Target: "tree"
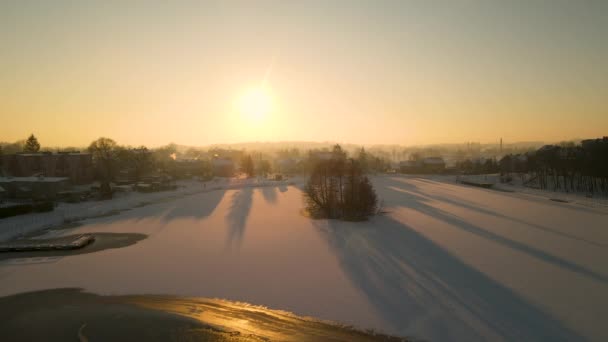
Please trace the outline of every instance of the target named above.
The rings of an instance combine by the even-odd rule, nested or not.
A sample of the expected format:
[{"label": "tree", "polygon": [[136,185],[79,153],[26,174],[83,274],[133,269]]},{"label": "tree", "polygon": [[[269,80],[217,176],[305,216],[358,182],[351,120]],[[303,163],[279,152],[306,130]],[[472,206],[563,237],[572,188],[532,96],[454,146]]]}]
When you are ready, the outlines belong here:
[{"label": "tree", "polygon": [[361,148],[358,153],[357,160],[363,171],[365,173],[369,172],[370,165],[369,164],[368,155],[363,146]]},{"label": "tree", "polygon": [[151,155],[149,151],[144,145],[132,150],[132,164],[135,171],[135,177],[137,181],[150,170],[151,164]]},{"label": "tree", "polygon": [[40,149],[40,145],[36,137],[32,134],[31,134],[26,141],[23,150],[25,152],[31,153],[35,153],[39,151]]},{"label": "tree", "polygon": [[161,170],[166,173],[172,173],[177,155],[177,145],[171,143],[171,144],[161,147],[154,149],[151,154],[152,163]]},{"label": "tree", "polygon": [[346,154],[340,153],[342,149],[334,148],[333,158],[326,160],[317,160],[310,177],[304,189],[305,199],[308,211],[315,217],[349,220],[363,220],[375,213],[377,206],[377,198],[371,182],[364,174],[359,162],[353,159],[342,159]]},{"label": "tree", "polygon": [[98,168],[102,183],[101,188],[103,197],[111,198],[112,196],[111,189],[109,185],[110,181],[112,181],[114,177],[114,171],[115,165],[119,151],[119,147],[115,141],[109,138],[101,137],[90,144],[88,148],[89,152],[92,154],[93,160],[97,167]]},{"label": "tree", "polygon": [[27,140],[20,140],[13,143],[9,143],[3,146],[3,150],[4,154],[8,155],[9,154],[13,154],[21,152],[24,150],[25,142]]},{"label": "tree", "polygon": [[266,176],[271,170],[270,162],[267,160],[262,160],[260,161],[259,162],[259,167],[258,165],[259,174]]},{"label": "tree", "polygon": [[152,153],[143,145],[136,148],[118,148],[118,155],[117,159],[120,161],[121,167],[125,167],[133,171],[133,176],[136,182],[140,181],[142,177],[145,173],[149,171],[152,165]]},{"label": "tree", "polygon": [[244,155],[241,160],[241,164],[242,170],[246,173],[248,177],[250,177],[254,176],[254,165],[252,157],[248,154],[249,155]]}]

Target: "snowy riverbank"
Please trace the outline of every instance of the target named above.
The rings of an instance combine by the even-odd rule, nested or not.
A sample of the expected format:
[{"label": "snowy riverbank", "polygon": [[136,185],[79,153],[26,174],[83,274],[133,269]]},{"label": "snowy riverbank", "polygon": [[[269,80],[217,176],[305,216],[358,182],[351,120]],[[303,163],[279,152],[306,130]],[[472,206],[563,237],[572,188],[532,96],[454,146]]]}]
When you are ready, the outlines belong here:
[{"label": "snowy riverbank", "polygon": [[203,182],[191,180],[177,182],[177,190],[147,193],[133,192],[117,193],[111,200],[97,201],[89,201],[77,203],[59,203],[53,212],[34,213],[6,218],[0,220],[0,242],[9,240],[42,230],[86,219],[115,214],[125,210],[174,199],[198,193],[218,190],[235,189],[246,187],[255,187],[281,185],[298,181],[297,179],[286,181],[273,181],[260,178],[217,178],[211,181]]}]

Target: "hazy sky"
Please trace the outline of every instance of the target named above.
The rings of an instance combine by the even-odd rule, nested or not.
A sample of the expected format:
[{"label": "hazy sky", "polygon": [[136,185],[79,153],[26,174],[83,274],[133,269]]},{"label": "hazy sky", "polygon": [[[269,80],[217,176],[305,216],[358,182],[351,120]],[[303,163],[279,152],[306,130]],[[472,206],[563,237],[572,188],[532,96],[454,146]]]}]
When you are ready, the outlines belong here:
[{"label": "hazy sky", "polygon": [[[14,141],[34,132],[44,145],[83,145],[100,136],[110,136],[120,143],[156,146],[170,142],[193,145],[250,141],[295,140],[327,140],[367,144],[378,143],[421,144],[440,142],[488,141],[557,140],[608,135],[608,1],[515,1],[269,1],[46,1],[4,0],[0,2],[0,141]],[[257,86],[265,79],[273,110],[260,117],[246,116],[234,104],[249,89]]]}]

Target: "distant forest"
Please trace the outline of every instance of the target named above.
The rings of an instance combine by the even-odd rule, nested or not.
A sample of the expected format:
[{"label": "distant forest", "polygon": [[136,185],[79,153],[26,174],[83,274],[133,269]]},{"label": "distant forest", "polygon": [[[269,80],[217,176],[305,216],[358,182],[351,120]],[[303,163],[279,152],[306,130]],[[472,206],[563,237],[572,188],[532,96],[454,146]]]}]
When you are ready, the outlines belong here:
[{"label": "distant forest", "polygon": [[513,173],[530,176],[527,182],[533,182],[543,189],[571,191],[583,191],[591,194],[598,193],[608,194],[608,136],[601,139],[584,140],[579,144],[572,143],[557,145],[547,145],[532,153],[514,155],[510,154],[503,157],[499,163],[500,172],[506,177]]}]

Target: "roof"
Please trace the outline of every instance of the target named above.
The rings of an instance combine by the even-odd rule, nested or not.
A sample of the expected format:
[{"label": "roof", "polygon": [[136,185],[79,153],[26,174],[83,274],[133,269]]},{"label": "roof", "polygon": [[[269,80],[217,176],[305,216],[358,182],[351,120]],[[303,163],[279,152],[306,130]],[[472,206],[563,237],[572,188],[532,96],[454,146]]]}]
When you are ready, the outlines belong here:
[{"label": "roof", "polygon": [[33,177],[0,177],[0,183],[24,182],[42,182],[46,183],[57,182],[67,181],[70,179],[66,177],[35,177],[31,176]]},{"label": "roof", "polygon": [[423,159],[423,163],[428,164],[445,164],[445,161],[440,157],[428,157],[430,158],[425,158]]}]

